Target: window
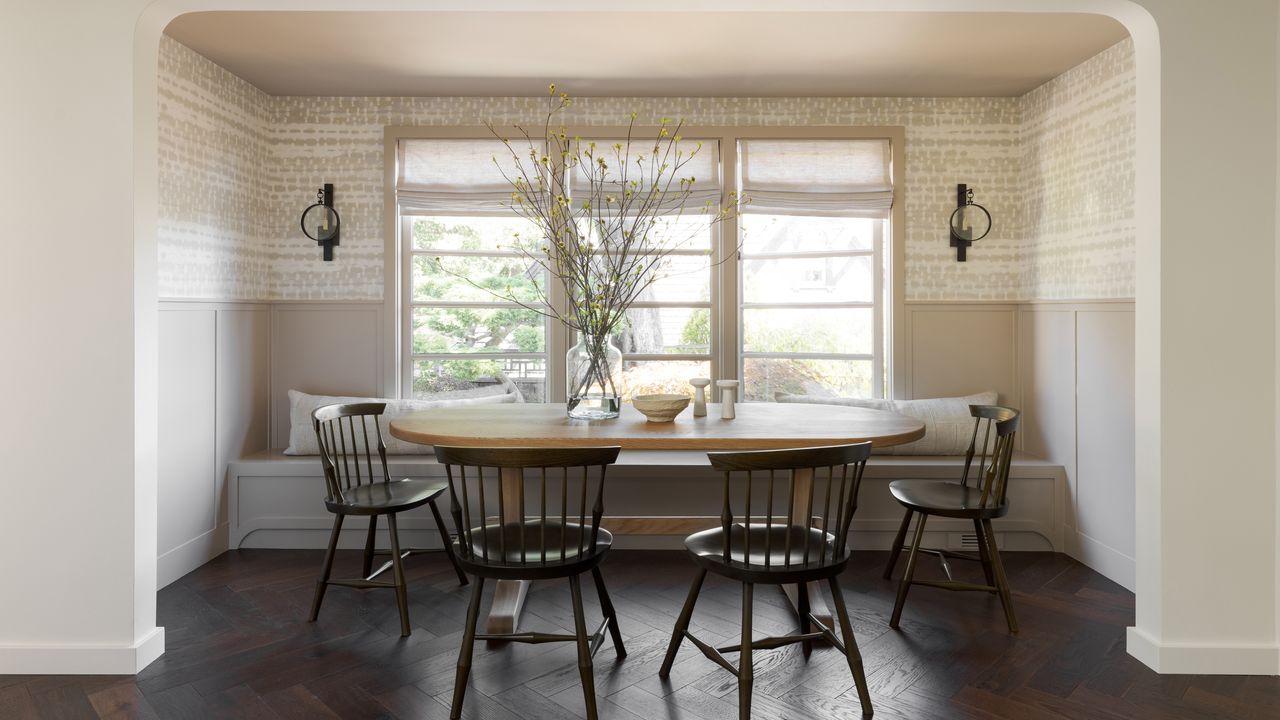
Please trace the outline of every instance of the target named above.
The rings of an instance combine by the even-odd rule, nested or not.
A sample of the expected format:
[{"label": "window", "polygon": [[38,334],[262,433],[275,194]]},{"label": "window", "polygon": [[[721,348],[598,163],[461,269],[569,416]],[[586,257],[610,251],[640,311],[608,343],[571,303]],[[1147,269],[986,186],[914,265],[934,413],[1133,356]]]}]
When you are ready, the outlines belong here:
[{"label": "window", "polygon": [[514,233],[531,231],[530,224],[504,208],[509,195],[505,179],[492,162],[493,154],[505,150],[497,141],[445,140],[407,140],[400,144],[400,171],[397,187],[405,289],[403,330],[406,350],[402,376],[406,395],[414,397],[497,382],[502,374],[514,380],[529,401],[542,401],[548,397],[548,321],[537,312],[496,298],[485,289],[507,292],[524,303],[537,306],[546,286],[546,273],[509,248]]},{"label": "window", "polygon": [[[638,394],[687,392],[689,377],[712,376],[712,358],[719,348],[719,341],[711,326],[713,302],[718,286],[714,273],[713,252],[719,240],[719,230],[704,213],[708,203],[718,208],[724,197],[718,140],[692,138],[686,134],[680,146],[686,150],[701,142],[701,148],[681,169],[681,176],[697,177],[696,188],[685,204],[683,212],[660,217],[659,223],[676,248],[668,257],[659,280],[647,289],[628,311],[625,325],[612,341],[623,352],[623,372],[619,389],[625,398]],[[571,193],[586,195],[584,180],[579,175],[571,185]],[[602,147],[609,147],[623,138],[595,137],[590,139]]]},{"label": "window", "polygon": [[740,221],[740,373],[745,400],[772,400],[777,392],[862,397],[884,396],[884,236],[893,198],[889,141],[877,139],[745,139],[739,144],[741,194],[751,200],[743,206]]},{"label": "window", "polygon": [[[902,288],[893,280],[901,259],[901,208],[894,208],[894,155],[901,152],[901,128],[685,128],[682,134],[704,143],[695,174],[703,195],[688,204],[683,215],[664,218],[681,242],[662,278],[630,308],[627,325],[612,339],[624,355],[620,389],[626,394],[687,391],[689,377],[740,378],[746,401],[769,401],[779,392],[880,398],[892,394],[892,329]],[[564,401],[564,355],[574,340],[565,328],[534,311],[493,297],[485,288],[514,293],[525,304],[564,301],[543,270],[509,249],[513,233],[537,233],[529,223],[506,209],[511,189],[493,161],[509,151],[485,129],[387,128],[396,196],[389,206],[399,245],[391,257],[398,265],[402,395],[416,396],[496,382],[501,373],[516,381],[529,401]],[[714,225],[696,212],[705,199],[720,204],[730,188],[750,199],[738,216]],[[615,142],[608,129],[590,128],[581,133],[603,144]]]}]

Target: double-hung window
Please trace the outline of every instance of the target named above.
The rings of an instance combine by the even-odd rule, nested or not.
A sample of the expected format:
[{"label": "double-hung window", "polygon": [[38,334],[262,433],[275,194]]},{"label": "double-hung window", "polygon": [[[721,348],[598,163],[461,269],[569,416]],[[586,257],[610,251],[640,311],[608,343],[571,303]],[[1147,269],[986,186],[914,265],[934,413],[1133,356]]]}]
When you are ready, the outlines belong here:
[{"label": "double-hung window", "polygon": [[[636,300],[612,342],[623,352],[622,394],[687,391],[689,377],[739,378],[742,400],[771,402],[778,393],[885,398],[892,393],[893,318],[901,297],[902,210],[895,198],[895,178],[900,186],[902,129],[684,127],[682,148],[702,143],[698,155],[680,174],[697,177],[694,194],[679,213],[673,208],[658,218],[675,247],[657,281]],[[503,374],[517,383],[529,401],[564,402],[565,352],[575,341],[570,331],[528,307],[567,302],[542,268],[512,249],[514,234],[537,237],[537,228],[509,209],[512,188],[494,160],[510,158],[510,150],[482,129],[393,128],[395,213],[398,241],[402,395],[417,396],[493,382]],[[727,202],[729,189],[746,199],[736,215],[715,224],[705,212]],[[570,129],[608,149],[620,136],[606,128]],[[569,194],[587,198],[583,177],[568,176]],[[499,299],[485,289],[520,299],[520,304]]]},{"label": "double-hung window", "polygon": [[[639,296],[626,313],[626,321],[611,340],[623,354],[623,370],[619,388],[625,398],[636,394],[686,392],[689,377],[711,377],[713,352],[718,348],[713,298],[718,294],[713,255],[721,233],[712,220],[724,199],[718,140],[695,140],[686,135],[679,147],[684,154],[678,176],[696,178],[682,207],[662,208],[651,237],[662,237],[663,247],[671,250],[656,273],[658,279]],[[588,181],[581,172],[575,172],[570,191],[576,197],[588,197]],[[595,138],[597,147],[613,148],[620,138]]]},{"label": "double-hung window", "polygon": [[746,400],[773,400],[776,393],[883,397],[885,380],[885,237],[893,200],[890,141],[883,139],[767,139],[742,139],[739,144],[740,191],[747,199],[738,222],[740,237],[740,371]]},{"label": "double-hung window", "polygon": [[507,150],[496,140],[456,139],[403,139],[399,144],[397,192],[403,272],[402,335],[406,349],[402,371],[402,394],[415,397],[495,382],[503,374],[515,382],[530,402],[547,399],[548,355],[548,324],[544,316],[515,302],[500,300],[486,290],[494,290],[532,307],[539,306],[546,283],[546,272],[511,249],[515,233],[532,233],[532,225],[509,210],[510,188],[492,157]]}]

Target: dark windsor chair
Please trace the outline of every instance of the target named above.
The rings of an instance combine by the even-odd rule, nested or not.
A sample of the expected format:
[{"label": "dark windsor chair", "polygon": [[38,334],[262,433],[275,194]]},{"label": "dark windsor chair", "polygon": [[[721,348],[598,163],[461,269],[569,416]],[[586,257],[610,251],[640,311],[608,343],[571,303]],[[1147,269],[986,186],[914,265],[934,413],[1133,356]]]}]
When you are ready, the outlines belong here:
[{"label": "dark windsor chair", "polygon": [[[849,561],[848,536],[871,442],[848,445],[800,449],[708,453],[712,466],[725,474],[721,526],[696,533],[685,539],[686,548],[700,568],[679,616],[659,676],[668,677],[682,640],[687,638],[711,660],[739,678],[739,718],[750,718],[753,649],[771,649],[801,642],[807,656],[813,640],[824,639],[845,655],[860,698],[864,718],[873,712],[862,662],[837,577]],[[687,630],[704,580],[709,571],[743,583],[742,633],[740,645],[713,648]],[[752,639],[753,585],[798,583],[799,634]],[[841,637],[811,614],[807,583],[826,579],[839,620]],[[721,653],[740,652],[737,669]],[[787,477],[780,483],[779,471]],[[775,509],[786,513],[775,517]]]},{"label": "dark windsor chair", "polygon": [[[1020,411],[1005,406],[969,406],[975,423],[960,482],[942,481],[895,481],[890,484],[890,492],[906,511],[893,545],[884,578],[890,578],[902,550],[905,537],[914,514],[919,514],[904,574],[900,582],[889,627],[897,628],[910,585],[922,585],[956,591],[979,591],[999,594],[1010,633],[1018,632],[1009,589],[990,521],[1008,513],[1007,487],[1015,436],[1020,422]],[[978,556],[946,550],[921,547],[927,518],[932,515],[961,519],[971,519],[976,529]],[[981,585],[953,580],[947,558],[981,562],[987,585]],[[914,580],[918,553],[938,555],[948,579],[944,581]],[[969,480],[975,454],[978,458],[977,483],[970,487]],[[979,433],[982,437],[981,451],[977,447]],[[990,442],[993,428],[995,433],[994,445]]]},{"label": "dark windsor chair", "polygon": [[[420,548],[400,548],[396,514],[429,504],[446,553],[462,585],[468,582],[452,550],[452,541],[435,501],[448,486],[441,480],[391,480],[386,461],[386,448],[378,420],[386,408],[383,402],[321,406],[312,415],[327,488],[326,507],[335,517],[321,575],[318,581],[309,618],[310,623],[316,621],[327,586],[338,585],[362,589],[375,588],[393,588],[396,593],[402,636],[411,635],[402,559],[412,554],[428,551]],[[361,578],[331,579],[331,571],[343,522],[349,514],[369,517]],[[385,553],[374,548],[378,516],[386,516],[390,538],[390,559],[375,572],[372,568],[374,556]],[[392,568],[394,581],[390,583],[374,579]]]},{"label": "dark windsor chair", "polygon": [[[475,579],[459,656],[450,718],[460,718],[476,638],[530,643],[573,642],[577,644],[578,664],[588,720],[597,718],[592,658],[602,645],[607,627],[619,660],[627,655],[614,611],[599,566],[612,544],[612,535],[601,526],[606,467],[616,461],[620,447],[552,448],[473,448],[435,446],[436,459],[446,466],[454,523],[460,530],[456,553],[462,568]],[[536,580],[568,578],[575,624],[575,634],[520,633],[476,634],[484,580]],[[604,614],[604,621],[594,633],[587,635],[579,575],[591,572]]]}]

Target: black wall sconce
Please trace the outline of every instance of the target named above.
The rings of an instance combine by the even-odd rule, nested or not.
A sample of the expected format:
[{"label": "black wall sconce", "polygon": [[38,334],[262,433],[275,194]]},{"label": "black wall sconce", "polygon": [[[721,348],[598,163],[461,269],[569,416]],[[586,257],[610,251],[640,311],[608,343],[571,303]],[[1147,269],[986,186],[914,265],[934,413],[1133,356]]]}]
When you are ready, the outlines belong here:
[{"label": "black wall sconce", "polygon": [[333,247],[339,244],[340,218],[333,206],[333,184],[326,183],[317,193],[316,202],[305,209],[301,217],[301,229],[308,238],[323,246],[323,261],[333,261]]},{"label": "black wall sconce", "polygon": [[973,190],[965,184],[957,184],[957,206],[950,217],[950,246],[957,249],[957,262],[965,262],[968,247],[982,239],[990,232],[992,225],[990,213],[982,206],[973,202]]}]

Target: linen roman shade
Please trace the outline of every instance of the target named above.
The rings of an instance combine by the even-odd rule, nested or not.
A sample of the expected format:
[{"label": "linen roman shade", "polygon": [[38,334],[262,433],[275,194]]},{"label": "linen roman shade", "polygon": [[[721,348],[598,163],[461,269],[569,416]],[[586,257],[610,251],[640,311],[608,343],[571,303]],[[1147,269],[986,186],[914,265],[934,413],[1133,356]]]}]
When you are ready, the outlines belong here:
[{"label": "linen roman shade", "polygon": [[498,139],[405,139],[400,141],[396,197],[401,208],[411,213],[427,213],[439,215],[474,215],[503,214],[511,201],[512,186],[503,175],[504,170],[509,174],[515,171],[510,152]]},{"label": "linen roman shade", "polygon": [[[668,170],[662,174],[662,179],[673,178],[669,189],[678,191],[680,178],[693,178],[692,192],[683,204],[684,213],[700,213],[709,203],[715,211],[719,207],[722,197],[722,184],[718,141],[704,140],[700,149],[697,139],[683,138],[665,161],[672,169],[677,166],[676,150],[683,153],[678,171]],[[608,175],[612,189],[620,193],[625,189],[620,160],[627,157],[625,139],[583,139],[583,150],[592,141],[596,142],[595,157],[604,159],[609,165]],[[655,174],[651,169],[650,156],[653,145],[640,133],[632,143],[625,181],[651,182]],[[590,193],[588,175],[578,166],[571,175],[571,193],[580,198]],[[677,197],[671,197],[663,209],[673,212],[681,208]],[[624,144],[621,151],[614,149],[615,142]],[[637,157],[645,155],[644,161],[638,165]],[[659,147],[667,148],[664,139]]]},{"label": "linen roman shade", "polygon": [[893,202],[890,143],[888,139],[743,139],[739,145],[742,196],[748,199],[741,212],[777,215],[815,215],[833,217],[887,218]]}]

